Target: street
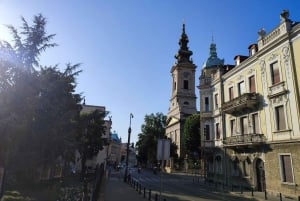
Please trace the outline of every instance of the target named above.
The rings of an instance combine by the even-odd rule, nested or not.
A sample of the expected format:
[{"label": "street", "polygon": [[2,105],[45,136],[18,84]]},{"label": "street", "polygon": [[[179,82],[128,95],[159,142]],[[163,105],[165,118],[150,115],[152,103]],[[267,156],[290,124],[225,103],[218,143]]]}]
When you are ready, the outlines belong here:
[{"label": "street", "polygon": [[132,178],[139,183],[149,191],[150,188],[153,195],[157,194],[160,195],[160,191],[163,199],[160,200],[166,199],[168,201],[215,201],[226,200],[234,201],[238,200],[241,201],[254,200],[234,195],[228,193],[224,193],[219,189],[217,189],[213,186],[204,186],[202,178],[191,175],[179,174],[161,174],[159,171],[156,175],[150,169],[143,169],[140,174],[136,169],[130,169],[130,173]]}]

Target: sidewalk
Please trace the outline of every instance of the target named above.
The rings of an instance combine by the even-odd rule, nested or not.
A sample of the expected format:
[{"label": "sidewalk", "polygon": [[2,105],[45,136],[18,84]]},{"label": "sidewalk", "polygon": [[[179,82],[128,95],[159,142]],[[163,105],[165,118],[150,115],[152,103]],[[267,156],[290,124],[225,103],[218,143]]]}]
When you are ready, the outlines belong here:
[{"label": "sidewalk", "polygon": [[131,201],[145,201],[145,199],[129,185],[123,181],[123,178],[120,172],[113,170],[110,175],[106,175],[102,182],[102,187],[100,191],[99,201],[122,201],[126,200]]}]

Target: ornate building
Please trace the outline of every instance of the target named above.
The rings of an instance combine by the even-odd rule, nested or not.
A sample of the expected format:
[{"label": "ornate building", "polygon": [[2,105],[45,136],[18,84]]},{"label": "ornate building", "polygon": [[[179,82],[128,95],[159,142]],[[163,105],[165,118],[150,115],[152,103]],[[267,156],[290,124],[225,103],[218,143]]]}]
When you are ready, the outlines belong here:
[{"label": "ornate building", "polygon": [[[271,193],[281,193],[288,196],[295,197],[299,194],[300,190],[298,186],[300,175],[300,162],[299,158],[300,150],[300,131],[299,120],[300,116],[299,105],[300,57],[295,55],[300,55],[300,23],[289,20],[289,12],[285,10],[280,15],[281,23],[269,33],[260,29],[257,44],[251,44],[248,48],[250,54],[246,56],[240,55],[235,56],[235,65],[225,65],[214,56],[214,47],[212,43],[210,56],[201,73],[199,86],[201,111],[201,141],[204,161],[207,172],[207,179],[216,182],[223,183],[227,185],[237,185]],[[218,62],[211,65],[206,65],[213,57]]]},{"label": "ornate building", "polygon": [[185,31],[185,24],[183,24],[181,37],[179,41],[179,45],[180,47],[175,57],[178,61],[171,67],[172,83],[172,87],[169,110],[167,116],[166,130],[166,134],[178,147],[177,151],[179,157],[184,157],[183,138],[183,128],[185,120],[189,115],[197,113],[196,106],[195,83],[195,76],[196,66],[190,57],[193,53],[189,50],[188,45],[189,41]]}]

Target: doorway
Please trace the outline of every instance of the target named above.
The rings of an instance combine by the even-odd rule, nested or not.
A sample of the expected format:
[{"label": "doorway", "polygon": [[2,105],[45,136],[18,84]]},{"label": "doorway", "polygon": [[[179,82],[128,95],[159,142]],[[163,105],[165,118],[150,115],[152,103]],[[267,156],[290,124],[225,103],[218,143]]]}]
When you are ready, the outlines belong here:
[{"label": "doorway", "polygon": [[264,191],[266,190],[266,186],[265,175],[264,163],[261,159],[257,158],[256,163],[256,175],[257,191],[265,192]]}]

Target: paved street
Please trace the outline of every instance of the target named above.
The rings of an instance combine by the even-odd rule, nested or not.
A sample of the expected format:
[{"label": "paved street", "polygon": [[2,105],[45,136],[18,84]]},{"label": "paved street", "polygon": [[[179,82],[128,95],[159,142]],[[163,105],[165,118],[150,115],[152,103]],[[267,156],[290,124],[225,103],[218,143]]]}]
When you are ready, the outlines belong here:
[{"label": "paved street", "polygon": [[[160,175],[160,173],[154,174],[152,171],[143,169],[141,173],[138,173],[136,169],[131,169],[130,172],[132,178],[142,186],[142,192],[139,192],[134,186],[124,182],[124,170],[118,171],[113,170],[112,172],[107,174],[105,178],[101,189],[99,201],[124,201],[122,200],[138,201],[149,200],[148,193],[151,188],[151,200],[155,201],[155,194],[160,195],[160,189],[162,189],[162,201],[207,201],[250,201],[248,200],[265,201],[264,194],[260,192],[255,192],[253,198],[250,192],[243,192],[242,194],[238,191],[223,191],[214,185],[204,185],[203,181],[200,177],[196,177],[192,175],[180,174],[164,174]],[[268,201],[279,201],[279,197],[274,197],[268,196]],[[145,198],[143,191],[145,187],[146,193]]]},{"label": "paved street", "polygon": [[[191,200],[195,201],[224,200],[228,200],[228,196],[224,197],[222,194],[209,191],[206,189],[201,187],[199,183],[193,183],[193,176],[181,175],[160,174],[160,171],[156,174],[148,170],[143,170],[140,174],[135,171],[132,172],[132,177],[134,178],[144,186],[148,189],[151,189],[154,194],[160,194],[160,188],[162,191],[162,197],[169,201],[170,200],[174,201]],[[241,200],[239,198],[232,197],[230,200]]]}]

